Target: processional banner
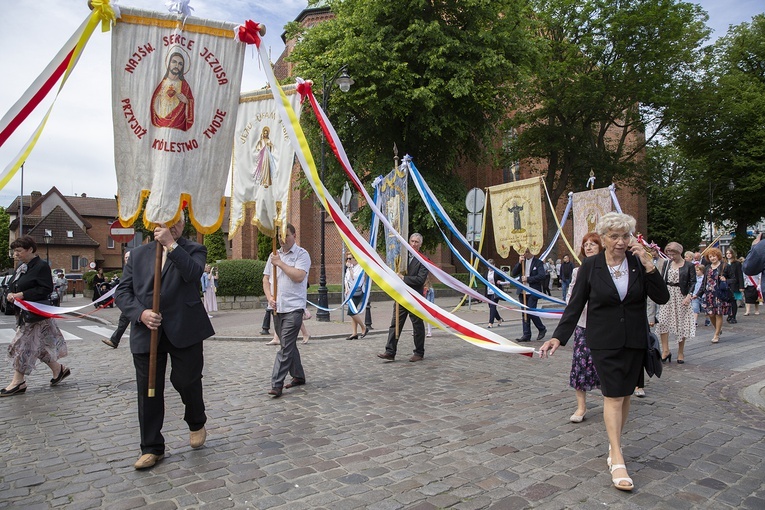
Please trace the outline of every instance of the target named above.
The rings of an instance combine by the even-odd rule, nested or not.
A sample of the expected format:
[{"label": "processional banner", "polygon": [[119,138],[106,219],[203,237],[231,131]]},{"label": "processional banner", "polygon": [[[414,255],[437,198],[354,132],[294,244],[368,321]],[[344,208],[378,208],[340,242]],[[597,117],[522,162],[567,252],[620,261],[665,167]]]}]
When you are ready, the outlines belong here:
[{"label": "processional banner", "polygon": [[[240,98],[235,134],[232,168],[231,201],[229,239],[233,238],[245,221],[247,204],[253,207],[251,222],[266,236],[275,237],[275,227],[286,224],[294,155],[294,151],[288,135],[276,110],[276,105],[270,88],[242,94]],[[282,87],[299,119],[300,113],[300,95],[296,93],[295,85]]]},{"label": "processional banner", "polygon": [[[394,169],[382,178],[380,185],[380,208],[394,228],[404,239],[408,239],[408,171],[406,165],[402,165]],[[405,256],[407,252],[401,245],[394,233],[386,225],[385,229],[386,251],[386,265],[396,271],[402,270],[402,255]]]},{"label": "processional banner", "polygon": [[581,241],[585,234],[595,231],[595,227],[600,217],[605,214],[612,211],[612,201],[610,192],[608,188],[601,188],[572,194],[573,227],[574,235],[572,242],[575,247],[581,245]]},{"label": "processional banner", "polygon": [[519,254],[523,254],[527,248],[534,254],[538,254],[543,247],[544,237],[540,177],[526,179],[487,188],[491,209],[497,253],[503,258],[508,258],[511,247]]},{"label": "processional banner", "polygon": [[225,204],[224,193],[229,169],[240,88],[245,44],[234,40],[237,25],[189,17],[125,8],[121,8],[121,16],[112,32],[112,93],[119,217],[123,224],[133,223],[139,216],[143,201],[148,195],[144,215],[144,224],[169,223],[179,218],[183,201],[188,203],[190,219],[198,231],[211,234],[221,226]]}]

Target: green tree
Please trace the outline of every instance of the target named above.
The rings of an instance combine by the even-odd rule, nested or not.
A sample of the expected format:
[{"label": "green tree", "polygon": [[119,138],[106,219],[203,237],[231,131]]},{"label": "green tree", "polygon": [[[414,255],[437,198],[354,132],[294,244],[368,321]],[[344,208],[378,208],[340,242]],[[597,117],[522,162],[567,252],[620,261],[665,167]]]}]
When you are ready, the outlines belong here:
[{"label": "green tree", "polygon": [[[597,0],[534,0],[537,26],[536,32],[540,59],[531,72],[515,85],[514,105],[516,112],[508,124],[517,130],[517,137],[511,139],[509,157],[546,162],[541,171],[553,203],[570,191],[584,190],[590,171],[594,171],[599,183],[620,182],[645,170],[640,163],[647,142],[666,128],[666,115],[676,103],[675,89],[695,71],[703,41],[707,38],[706,15],[699,6],[674,0],[627,0],[616,2]],[[548,232],[555,230],[552,212],[548,211]],[[646,139],[644,134],[649,126],[651,135]]]},{"label": "green tree", "polygon": [[4,207],[0,207],[0,268],[6,269],[14,267],[13,260],[8,256],[9,252],[9,235],[10,217]]},{"label": "green tree", "polygon": [[223,230],[219,229],[211,234],[209,234],[204,236],[204,244],[207,248],[207,263],[215,263],[220,260],[226,260],[227,258],[226,242]]},{"label": "green tree", "polygon": [[[491,157],[497,126],[507,114],[512,83],[532,57],[527,27],[531,16],[525,0],[449,0],[441,2],[418,0],[328,0],[328,4],[336,17],[304,30],[295,22],[287,27],[289,37],[299,37],[299,42],[290,58],[296,65],[296,75],[314,80],[317,97],[321,100],[323,79],[329,80],[345,64],[355,83],[345,95],[335,88],[329,98],[328,114],[340,137],[356,170],[367,182],[389,170],[394,142],[403,153],[410,154],[428,182],[445,181],[453,184],[450,174],[463,159],[486,160]],[[423,232],[427,243],[434,243],[438,236],[430,224],[417,223],[416,218],[424,218],[421,202],[412,200],[410,204],[410,228]],[[345,178],[330,156],[326,186],[338,196]],[[319,147],[313,115],[306,115],[303,122],[314,148]],[[465,188],[459,183],[453,193],[460,195],[456,203],[464,202]],[[358,220],[367,225],[368,216],[357,215]]]},{"label": "green tree", "polygon": [[687,107],[679,111],[675,117],[675,132],[679,145],[688,158],[698,159],[703,165],[690,192],[698,196],[706,195],[709,215],[717,225],[728,226],[735,234],[734,245],[739,253],[745,253],[750,248],[746,228],[755,224],[765,215],[765,202],[762,198],[765,184],[765,15],[756,15],[751,22],[731,27],[727,35],[710,47],[705,60],[706,73],[702,74],[683,91],[682,100]]},{"label": "green tree", "polygon": [[671,144],[651,144],[647,149],[646,161],[647,177],[645,188],[647,196],[648,212],[648,231],[644,233],[648,241],[656,243],[663,249],[669,241],[679,242],[687,250],[695,251],[701,241],[701,226],[704,221],[699,221],[699,215],[703,215],[706,208],[706,202],[702,196],[700,201],[694,194],[688,193],[689,185],[698,173],[700,166],[698,161],[688,160],[677,147]]}]

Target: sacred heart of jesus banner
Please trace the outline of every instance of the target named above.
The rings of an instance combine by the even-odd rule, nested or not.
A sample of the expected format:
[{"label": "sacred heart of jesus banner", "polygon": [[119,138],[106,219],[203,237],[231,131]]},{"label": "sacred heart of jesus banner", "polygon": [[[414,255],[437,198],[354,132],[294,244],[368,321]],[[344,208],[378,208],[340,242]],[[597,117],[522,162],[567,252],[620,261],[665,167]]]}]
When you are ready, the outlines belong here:
[{"label": "sacred heart of jesus banner", "polygon": [[123,224],[132,224],[139,216],[143,199],[148,195],[144,216],[144,224],[169,223],[179,217],[183,201],[188,203],[190,219],[199,232],[210,233],[218,229],[223,219],[224,195],[231,155],[231,147],[236,120],[245,45],[233,39],[237,25],[188,17],[184,21],[175,15],[123,8],[112,34],[112,93],[119,217]]},{"label": "sacred heart of jesus banner", "polygon": [[539,253],[543,246],[543,219],[541,203],[541,187],[539,178],[536,177],[495,186],[488,188],[497,253],[502,258],[508,258],[511,246],[518,254],[523,254],[527,248],[535,255]]},{"label": "sacred heart of jesus banner", "polygon": [[[270,88],[242,94],[239,103],[234,143],[229,239],[233,238],[246,219],[246,204],[254,208],[251,222],[266,236],[275,237],[275,227],[286,225],[295,150],[277,112],[273,95]],[[294,84],[282,88],[299,118],[300,112],[300,97]]]}]

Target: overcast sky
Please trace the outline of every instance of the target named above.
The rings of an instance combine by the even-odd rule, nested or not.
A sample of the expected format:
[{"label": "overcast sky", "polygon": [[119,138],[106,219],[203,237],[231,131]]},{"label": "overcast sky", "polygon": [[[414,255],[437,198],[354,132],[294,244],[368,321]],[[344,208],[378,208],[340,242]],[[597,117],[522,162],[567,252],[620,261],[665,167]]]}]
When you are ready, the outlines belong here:
[{"label": "overcast sky", "polygon": [[[24,194],[36,190],[45,193],[54,185],[65,195],[82,194],[97,197],[112,197],[117,191],[113,157],[112,123],[110,101],[110,33],[103,33],[97,28],[57,101],[47,125],[24,167]],[[3,0],[0,15],[0,46],[4,49],[0,61],[4,77],[0,82],[0,116],[4,115],[19,98],[89,14],[85,0]],[[284,49],[281,37],[284,25],[295,18],[307,5],[307,0],[192,0],[193,16],[238,23],[250,19],[265,24],[268,29],[264,41],[274,62]],[[729,26],[750,20],[756,14],[765,12],[762,0],[702,0],[700,3],[709,14],[709,26],[714,30],[713,38],[725,35]],[[50,102],[46,102],[0,149],[0,171],[14,158],[41,119]],[[243,91],[260,88],[266,83],[253,50],[247,49],[242,86]],[[21,175],[20,171],[0,193],[0,206],[7,207],[21,191]],[[166,13],[165,0],[123,0],[122,5]]]}]

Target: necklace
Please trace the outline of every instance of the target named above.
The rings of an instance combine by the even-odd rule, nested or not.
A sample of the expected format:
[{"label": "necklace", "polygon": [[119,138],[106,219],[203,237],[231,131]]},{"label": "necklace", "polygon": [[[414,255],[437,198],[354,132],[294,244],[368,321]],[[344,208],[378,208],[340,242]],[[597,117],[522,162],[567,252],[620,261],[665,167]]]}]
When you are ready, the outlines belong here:
[{"label": "necklace", "polygon": [[622,262],[615,266],[608,266],[613,279],[618,280],[627,273],[626,257]]}]

